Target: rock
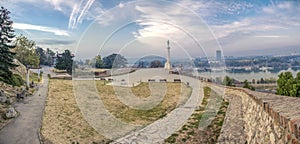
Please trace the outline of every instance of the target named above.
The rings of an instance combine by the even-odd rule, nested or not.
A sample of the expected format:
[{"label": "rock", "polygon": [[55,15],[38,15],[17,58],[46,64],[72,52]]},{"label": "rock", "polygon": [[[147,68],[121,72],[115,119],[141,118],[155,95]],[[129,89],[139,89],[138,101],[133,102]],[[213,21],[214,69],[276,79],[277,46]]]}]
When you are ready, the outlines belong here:
[{"label": "rock", "polygon": [[9,104],[9,105],[13,103],[13,100],[9,97],[8,96],[5,102],[5,103]]},{"label": "rock", "polygon": [[0,90],[0,96],[6,96],[3,90]]},{"label": "rock", "polygon": [[9,118],[14,118],[18,115],[17,114],[16,110],[12,107],[8,108],[10,109],[7,109],[6,116],[6,118],[11,119]]},{"label": "rock", "polygon": [[0,90],[0,102],[2,103],[6,102],[7,98],[7,97],[4,91],[2,90]]},{"label": "rock", "polygon": [[14,74],[18,74],[22,76],[26,76],[27,71],[25,66],[20,62],[16,59],[14,59],[14,64],[18,65],[19,66],[11,70]]},{"label": "rock", "polygon": [[7,99],[7,97],[1,96],[0,97],[0,101],[1,103],[5,103]]},{"label": "rock", "polygon": [[272,133],[270,133],[270,142],[271,144],[275,144],[276,143],[274,134]]}]

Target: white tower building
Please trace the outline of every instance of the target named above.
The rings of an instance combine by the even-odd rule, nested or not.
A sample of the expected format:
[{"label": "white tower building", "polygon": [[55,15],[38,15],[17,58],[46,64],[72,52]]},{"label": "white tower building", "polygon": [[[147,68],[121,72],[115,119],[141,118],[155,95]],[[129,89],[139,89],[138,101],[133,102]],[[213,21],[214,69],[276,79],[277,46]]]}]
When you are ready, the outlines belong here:
[{"label": "white tower building", "polygon": [[168,51],[167,56],[167,60],[164,67],[166,70],[170,70],[172,68],[170,60],[170,46],[169,45],[170,43],[168,39],[167,44],[168,48],[167,46],[167,53]]}]

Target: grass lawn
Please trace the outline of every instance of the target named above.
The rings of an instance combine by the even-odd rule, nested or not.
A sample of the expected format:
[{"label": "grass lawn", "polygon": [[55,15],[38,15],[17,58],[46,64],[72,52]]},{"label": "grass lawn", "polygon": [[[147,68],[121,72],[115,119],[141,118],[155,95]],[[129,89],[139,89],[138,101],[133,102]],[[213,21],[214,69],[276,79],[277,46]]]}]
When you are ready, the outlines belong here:
[{"label": "grass lawn", "polygon": [[[168,113],[178,106],[180,104],[184,103],[189,97],[191,95],[192,89],[186,85],[181,83],[166,83],[167,89],[166,94],[162,102],[152,109],[146,110],[133,109],[126,105],[121,102],[115,94],[112,86],[103,84],[103,81],[97,81],[97,87],[99,95],[102,100],[104,104],[110,112],[118,118],[126,122],[134,124],[146,125],[155,121],[160,118],[164,117]],[[149,88],[149,83],[142,83],[136,87],[130,88],[135,95],[135,96],[144,98],[150,96],[151,92]],[[154,84],[162,84],[160,83],[151,83]]]},{"label": "grass lawn", "polygon": [[[84,119],[79,108],[78,108],[73,91],[72,81],[68,80],[50,79],[49,86],[49,90],[44,113],[41,132],[44,138],[49,141],[55,143],[91,143],[95,142],[100,143],[104,143],[110,141],[96,132]],[[180,104],[185,102],[191,94],[192,88],[180,83],[167,83],[166,85],[168,89],[165,98],[155,108],[148,110],[139,110],[130,108],[121,102],[115,94],[112,86],[104,85],[104,81],[96,81],[96,85],[99,92],[99,96],[107,108],[113,115],[122,120],[134,124],[147,125],[164,116]],[[144,98],[150,96],[151,91],[150,91],[148,83],[143,83],[131,89],[136,96]]]},{"label": "grass lawn", "polygon": [[45,139],[57,144],[61,143],[91,143],[96,142],[101,143],[108,140],[106,138],[98,134],[84,119],[77,105],[76,100],[74,96],[73,91],[72,81],[66,80],[50,79],[49,86],[49,90],[44,113],[41,132]]}]

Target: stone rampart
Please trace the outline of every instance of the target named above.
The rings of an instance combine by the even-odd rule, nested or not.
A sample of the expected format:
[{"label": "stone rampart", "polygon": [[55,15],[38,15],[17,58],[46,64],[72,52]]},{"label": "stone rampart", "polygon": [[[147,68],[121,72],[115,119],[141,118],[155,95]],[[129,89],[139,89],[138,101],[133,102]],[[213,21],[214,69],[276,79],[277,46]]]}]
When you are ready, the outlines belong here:
[{"label": "stone rampart", "polygon": [[[246,143],[270,143],[274,144],[285,143],[297,144],[300,143],[300,98],[282,96],[266,93],[251,91],[247,89],[237,88],[227,88],[221,87],[214,85],[208,84],[215,90],[223,93],[226,91],[225,98],[229,98],[229,102],[232,102],[229,107],[227,111],[224,123],[222,127],[221,134],[219,137],[219,143],[228,143],[232,142],[235,143],[239,141],[246,141]],[[236,119],[242,120],[244,122],[234,123],[231,122]],[[246,136],[239,139],[235,139],[238,138],[234,135],[242,135]],[[233,111],[241,113],[238,116],[233,114],[232,115]],[[243,132],[239,132],[240,128],[244,128]],[[238,98],[240,102],[233,101],[233,100]],[[239,111],[235,110],[238,108],[240,109]]]}]

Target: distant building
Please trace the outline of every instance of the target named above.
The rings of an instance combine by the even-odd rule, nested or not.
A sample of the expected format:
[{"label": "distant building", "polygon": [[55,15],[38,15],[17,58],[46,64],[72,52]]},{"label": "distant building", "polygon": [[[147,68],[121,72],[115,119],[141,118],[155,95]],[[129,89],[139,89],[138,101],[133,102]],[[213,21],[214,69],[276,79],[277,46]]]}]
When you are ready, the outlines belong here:
[{"label": "distant building", "polygon": [[217,61],[221,61],[222,59],[222,58],[221,55],[222,57],[221,50],[216,50],[216,59]]}]

